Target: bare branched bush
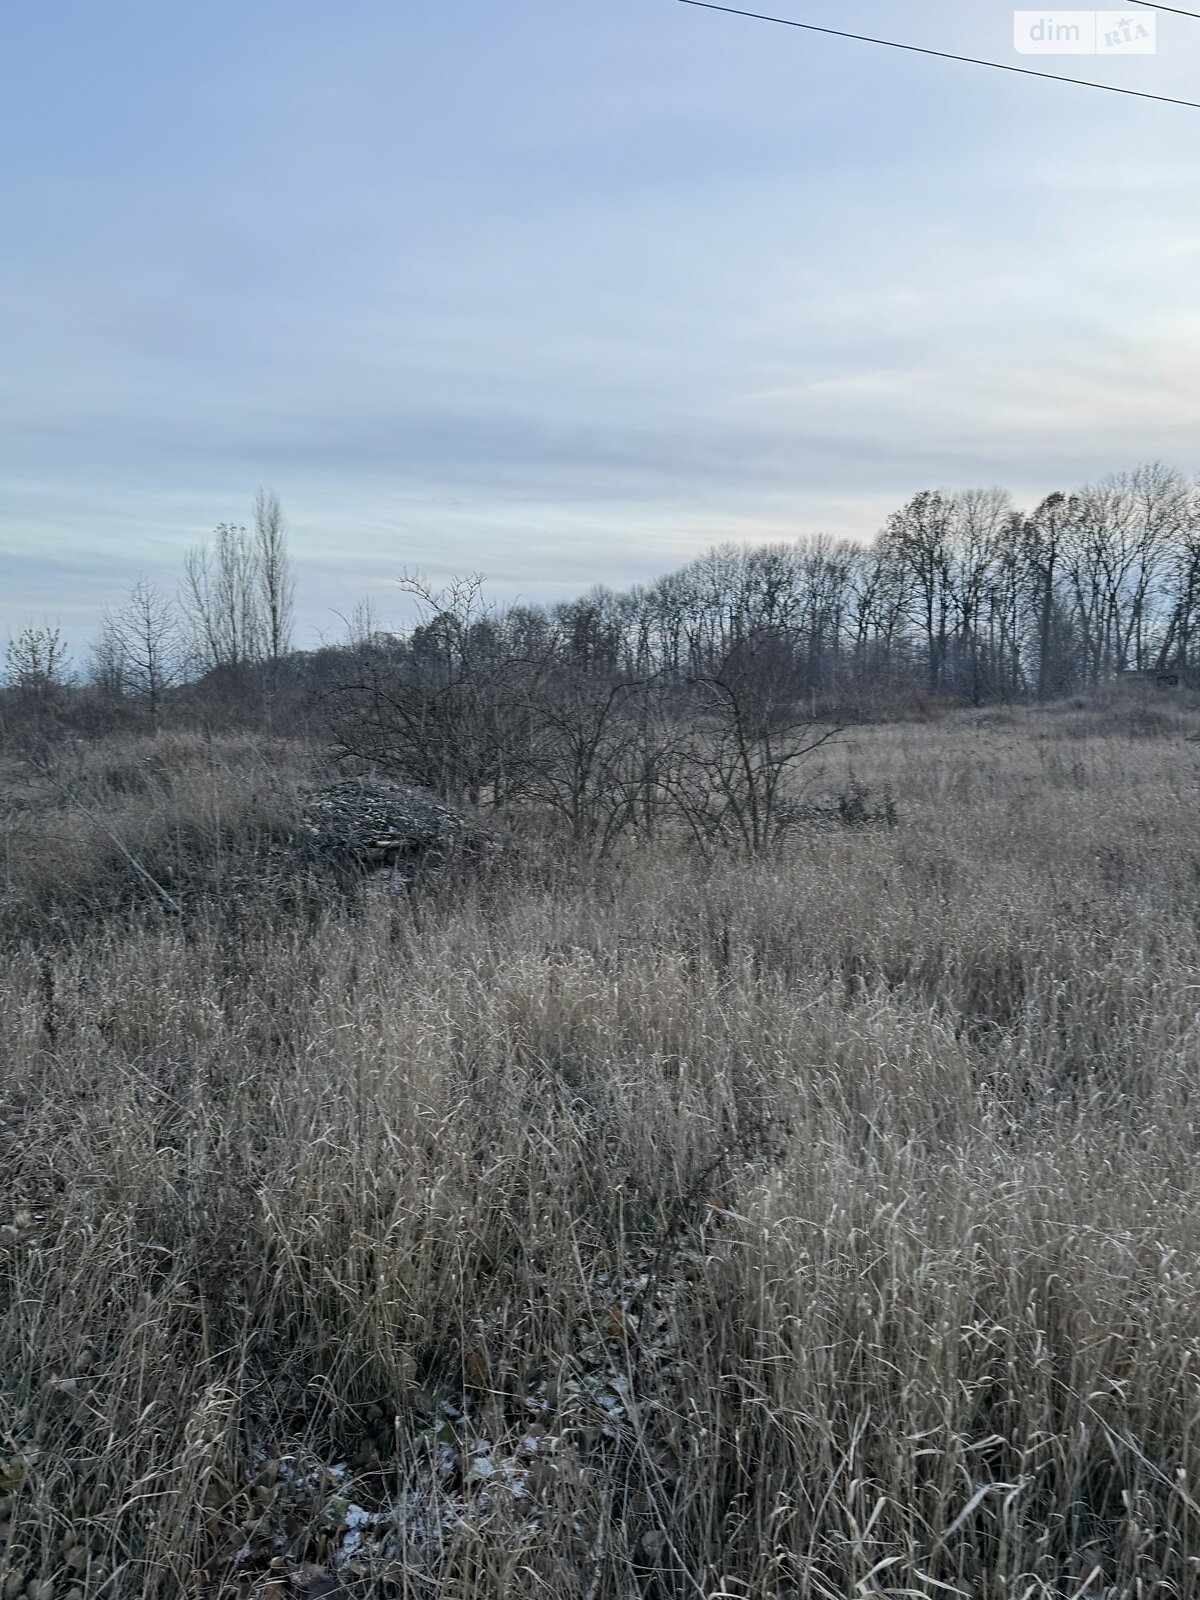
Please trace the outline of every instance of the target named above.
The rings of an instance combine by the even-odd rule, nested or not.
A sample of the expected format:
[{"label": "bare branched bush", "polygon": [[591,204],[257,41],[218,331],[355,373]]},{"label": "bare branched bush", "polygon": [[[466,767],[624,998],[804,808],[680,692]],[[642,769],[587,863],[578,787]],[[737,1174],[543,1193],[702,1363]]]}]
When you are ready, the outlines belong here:
[{"label": "bare branched bush", "polygon": [[505,637],[494,608],[484,599],[481,578],[472,576],[435,591],[416,578],[403,579],[402,588],[420,607],[420,622],[406,641],[373,634],[353,647],[339,683],[325,699],[336,754],[393,775],[450,802],[503,804],[524,775],[529,749],[528,703],[530,691],[545,669],[545,662],[513,651]]},{"label": "bare branched bush", "polygon": [[661,822],[668,797],[666,778],[673,756],[674,732],[665,710],[658,678],[596,677],[565,664],[540,673],[529,695],[530,743],[522,795],[564,823],[573,844],[587,854],[606,855],[624,834],[634,828],[651,838]]},{"label": "bare branched bush", "polygon": [[804,703],[793,639],[781,629],[751,638],[730,650],[716,670],[695,680],[691,686],[691,716],[686,743],[672,775],[672,796],[696,843],[706,852],[717,844],[733,844],[751,856],[775,847],[794,817],[788,790],[802,764],[831,742],[840,729],[818,721]]}]

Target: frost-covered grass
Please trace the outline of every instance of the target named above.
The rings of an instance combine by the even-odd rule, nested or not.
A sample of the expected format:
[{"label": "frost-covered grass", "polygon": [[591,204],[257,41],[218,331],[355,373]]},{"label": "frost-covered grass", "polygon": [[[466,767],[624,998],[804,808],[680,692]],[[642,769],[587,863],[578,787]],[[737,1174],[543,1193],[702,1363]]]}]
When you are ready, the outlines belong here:
[{"label": "frost-covered grass", "polygon": [[[631,849],[601,871],[577,869],[533,843],[481,882],[453,882],[419,898],[247,892],[236,840],[281,828],[312,760],[301,752],[129,746],[84,756],[93,800],[106,782],[122,837],[213,881],[183,919],[112,896],[109,848],[68,804],[25,803],[10,825],[9,894],[55,896],[55,917],[10,917],[0,1035],[0,1592],[41,1596],[318,1595],[668,1597],[1191,1595],[1200,1591],[1200,1023],[1200,719],[1180,710],[1143,727],[1123,707],[959,716],[944,724],[864,730],[826,757],[826,784],[890,785],[897,827],[803,830],[776,861],[702,866],[668,843]],[[63,925],[72,873],[86,888],[86,917]]]}]

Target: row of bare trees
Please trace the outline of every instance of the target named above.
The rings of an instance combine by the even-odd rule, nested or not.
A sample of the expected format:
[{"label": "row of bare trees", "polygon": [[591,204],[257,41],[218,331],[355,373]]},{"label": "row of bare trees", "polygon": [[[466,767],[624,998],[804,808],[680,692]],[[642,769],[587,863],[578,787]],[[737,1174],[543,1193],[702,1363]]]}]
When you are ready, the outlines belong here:
[{"label": "row of bare trees", "polygon": [[112,696],[143,707],[152,726],[158,725],[167,692],[187,681],[208,678],[226,692],[245,687],[253,673],[277,668],[290,652],[294,601],[294,586],[281,507],[276,495],[259,491],[251,530],[232,524],[218,525],[210,545],[189,550],[179,590],[174,595],[143,577],[136,581],[122,605],[106,615],[100,636],[91,649],[92,682]]},{"label": "row of bare trees", "polygon": [[[869,544],[818,538],[758,547],[720,546],[657,581],[618,593],[601,587],[556,608],[517,606],[498,616],[462,587],[438,603],[426,594],[419,626],[401,638],[383,634],[368,609],[358,613],[345,648],[358,660],[385,661],[426,683],[431,702],[387,707],[388,686],[375,684],[376,722],[389,721],[429,788],[458,784],[449,747],[427,743],[429,718],[464,720],[462,746],[502,751],[485,782],[501,794],[519,779],[512,770],[510,709],[464,695],[462,684],[503,664],[502,678],[520,672],[541,709],[540,741],[553,742],[556,696],[589,700],[601,744],[642,714],[630,686],[662,679],[662,697],[698,696],[700,684],[715,685],[739,650],[765,648],[794,705],[879,713],[916,695],[971,700],[1056,697],[1130,671],[1200,675],[1200,487],[1160,464],[1148,464],[1021,511],[1002,490],[923,491],[894,513]],[[251,528],[222,524],[207,547],[190,552],[176,594],[141,578],[107,619],[91,654],[91,682],[112,702],[134,708],[154,726],[183,684],[217,714],[286,679],[294,704],[341,672],[338,651],[292,656],[293,585],[279,499],[260,492]],[[55,629],[29,629],[8,648],[6,683],[29,699],[61,685],[70,670],[67,653]]]},{"label": "row of bare trees", "polygon": [[[191,706],[201,703],[208,709],[243,708],[277,687],[279,674],[290,656],[295,590],[279,497],[261,490],[256,499],[252,528],[227,523],[217,527],[210,545],[188,551],[180,584],[174,593],[143,576],[136,580],[121,603],[106,613],[87,657],[86,689],[108,709],[136,715],[156,730],[171,695],[187,689]],[[51,722],[68,707],[71,690],[82,692],[62,630],[49,624],[28,627],[8,643],[2,677],[4,726],[9,729]]]},{"label": "row of bare trees", "polygon": [[795,643],[798,667],[810,692],[842,699],[913,690],[968,700],[1057,695],[1131,670],[1190,672],[1200,668],[1200,488],[1170,469],[1153,463],[1068,494],[1054,493],[1032,512],[1019,511],[1002,489],[921,493],[892,515],[870,544],[819,538],[753,548],[722,546],[652,584],[620,593],[599,589],[544,619],[569,637],[571,657],[584,666],[694,673],[708,669],[740,641],[782,628]]},{"label": "row of bare trees", "polygon": [[1132,670],[1191,671],[1196,650],[1200,576],[1200,491],[1167,468],[1153,464],[1020,513],[1002,490],[920,494],[894,514],[870,546],[820,539],[750,548],[722,546],[652,585],[618,594],[602,589],[554,608],[516,607],[500,612],[484,603],[478,578],[436,593],[410,578],[403,583],[421,618],[403,637],[380,632],[367,621],[357,628],[324,701],[338,751],[453,800],[499,807],[525,803],[558,818],[578,847],[602,853],[628,828],[651,834],[668,814],[708,849],[724,839],[752,853],[770,847],[795,813],[797,773],[836,733],[839,720],[883,695],[970,699],[1049,697]]}]

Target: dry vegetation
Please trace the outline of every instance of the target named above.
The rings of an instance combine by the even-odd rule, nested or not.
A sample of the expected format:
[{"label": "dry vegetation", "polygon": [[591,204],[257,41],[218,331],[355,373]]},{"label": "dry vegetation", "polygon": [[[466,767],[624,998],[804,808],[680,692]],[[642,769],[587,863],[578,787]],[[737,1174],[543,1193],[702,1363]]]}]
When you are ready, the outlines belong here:
[{"label": "dry vegetation", "polygon": [[[681,843],[626,844],[600,868],[527,837],[490,864],[415,894],[371,893],[287,852],[316,758],[290,746],[173,736],[81,746],[46,775],[11,768],[0,823],[6,1004],[0,1022],[0,1595],[7,1597],[265,1596],[560,1597],[1140,1596],[1200,1594],[1200,1164],[1197,1160],[1200,713],[1118,699],[1101,706],[959,715],[939,724],[866,729],[821,752],[828,785],[891,786],[896,826],[804,826],[774,860],[698,862]],[[113,835],[185,909],[175,916],[130,869]]]}]

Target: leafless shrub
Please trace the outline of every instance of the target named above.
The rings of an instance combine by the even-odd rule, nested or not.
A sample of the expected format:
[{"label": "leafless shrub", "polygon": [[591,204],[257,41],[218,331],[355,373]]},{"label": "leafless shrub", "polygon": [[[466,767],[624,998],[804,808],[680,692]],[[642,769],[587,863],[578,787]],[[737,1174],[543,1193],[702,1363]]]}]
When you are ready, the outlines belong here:
[{"label": "leafless shrub", "polygon": [[540,673],[529,694],[530,741],[522,792],[529,802],[563,821],[573,844],[587,854],[606,855],[627,831],[635,829],[652,838],[662,819],[666,798],[666,782],[675,736],[665,713],[656,678],[598,678],[564,665]]},{"label": "leafless shrub", "polygon": [[335,753],[390,774],[445,801],[501,804],[524,773],[528,746],[528,693],[545,666],[510,651],[476,575],[435,591],[416,578],[405,578],[402,587],[420,606],[421,621],[407,641],[371,636],[352,651],[342,682],[325,698]]},{"label": "leafless shrub", "polygon": [[789,785],[800,766],[837,736],[838,727],[817,722],[801,702],[795,671],[794,643],[786,633],[776,632],[749,640],[731,650],[716,671],[695,680],[691,733],[672,779],[672,796],[696,843],[706,852],[718,844],[734,844],[747,855],[760,854],[776,845],[789,823]]}]

